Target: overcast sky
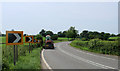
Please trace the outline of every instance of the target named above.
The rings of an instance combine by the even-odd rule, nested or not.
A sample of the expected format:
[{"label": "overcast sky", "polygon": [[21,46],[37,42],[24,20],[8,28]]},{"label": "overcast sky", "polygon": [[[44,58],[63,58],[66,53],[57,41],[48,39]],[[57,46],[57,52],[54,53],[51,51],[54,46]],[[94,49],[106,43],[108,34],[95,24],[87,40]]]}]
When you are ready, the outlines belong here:
[{"label": "overcast sky", "polygon": [[5,33],[7,29],[8,30],[9,30],[13,29],[17,31],[24,31],[24,33],[29,34],[38,34],[41,29],[50,30],[54,32],[55,33],[69,29],[70,26],[75,26],[78,31],[79,29],[79,33],[80,33],[84,30],[95,31],[118,34],[118,3],[116,2],[44,2],[46,3],[38,2],[29,2],[21,3],[17,2],[11,3],[13,2],[9,2],[7,3],[2,3],[2,33]]}]

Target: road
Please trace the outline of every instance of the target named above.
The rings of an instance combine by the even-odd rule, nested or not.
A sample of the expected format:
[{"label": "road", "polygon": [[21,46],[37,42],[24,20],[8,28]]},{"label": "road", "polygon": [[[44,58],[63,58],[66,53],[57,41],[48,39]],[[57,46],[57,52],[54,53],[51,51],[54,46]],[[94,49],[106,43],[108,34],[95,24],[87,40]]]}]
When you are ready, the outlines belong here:
[{"label": "road", "polygon": [[69,46],[70,42],[62,42],[58,43],[55,43],[55,47],[54,51],[53,49],[47,49],[43,50],[43,55],[45,64],[48,69],[113,69],[111,70],[115,69],[118,69],[118,58],[117,56],[113,56],[100,54],[89,52],[80,50],[70,46],[70,44]]}]

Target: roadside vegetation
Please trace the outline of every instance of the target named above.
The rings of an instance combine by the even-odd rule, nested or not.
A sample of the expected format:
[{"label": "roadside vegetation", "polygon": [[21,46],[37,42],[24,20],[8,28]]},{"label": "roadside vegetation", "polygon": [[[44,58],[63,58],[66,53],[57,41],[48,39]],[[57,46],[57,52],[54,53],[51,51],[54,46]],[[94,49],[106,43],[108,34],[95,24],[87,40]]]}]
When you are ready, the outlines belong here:
[{"label": "roadside vegetation", "polygon": [[[30,54],[29,51],[29,43],[25,43],[25,37],[23,37],[24,43],[23,45],[16,45],[17,48],[19,48],[15,50],[18,51],[18,60],[16,57],[17,62],[16,60],[16,64],[15,67],[13,61],[14,63],[14,60],[13,45],[6,46],[6,37],[5,35],[1,37],[0,38],[1,40],[2,38],[2,43],[4,44],[0,44],[1,48],[2,46],[2,50],[1,54],[2,52],[2,58],[1,56],[2,60],[1,59],[2,63],[1,61],[2,65],[2,70],[15,69],[41,69],[40,58],[40,53],[45,41],[45,37],[40,34],[36,35],[32,35],[35,36],[33,37],[39,40],[41,40],[40,44],[34,43],[30,43]],[[58,37],[58,35],[54,35],[53,37],[52,35],[52,40],[54,40],[54,43],[65,41],[68,41],[68,37],[67,39],[66,37]],[[23,35],[25,36],[28,34]],[[73,38],[69,38],[70,40],[71,39]],[[17,54],[16,55],[17,57]]]},{"label": "roadside vegetation", "polygon": [[118,45],[119,41],[119,38],[120,34],[117,35],[113,34],[106,33],[102,32],[100,33],[95,31],[93,32],[85,30],[81,33],[80,34],[80,39],[72,41],[72,43],[70,45],[74,47],[79,48],[79,49],[93,52],[105,54],[114,55],[118,55],[119,56],[120,55],[119,48],[119,43]]},{"label": "roadside vegetation", "polygon": [[16,66],[15,66],[12,64],[10,64],[10,69],[29,69],[27,70],[32,69],[41,69],[40,56],[40,54],[41,48],[37,48],[33,50],[32,53],[28,54],[30,53],[26,53],[25,56],[20,56],[18,60],[19,60],[16,64]]},{"label": "roadside vegetation", "polygon": [[[37,44],[38,43],[30,43],[30,54],[29,51],[29,43],[25,43],[22,45],[16,45],[16,52],[19,52],[17,53],[16,54],[16,64],[14,67],[14,62],[13,64],[14,60],[13,45],[6,46],[6,44],[0,44],[2,47],[2,70],[15,69],[41,69],[40,58],[40,54],[42,47],[42,41],[43,41],[41,36],[37,35],[34,37],[37,39],[41,39],[42,40],[41,43]],[[2,38],[2,43],[6,43],[6,38],[4,35],[3,37],[0,37],[1,38]],[[24,41],[22,42],[25,42],[25,36],[23,39]],[[18,59],[17,57],[18,55]]]},{"label": "roadside vegetation", "polygon": [[[81,33],[78,33],[78,30],[75,29],[75,27],[70,27],[69,29],[64,31],[60,31],[56,34],[51,31],[47,31],[43,29],[40,31],[38,35],[32,35],[37,39],[42,41],[39,44],[35,43],[30,44],[30,51],[33,53],[29,53],[29,43],[24,43],[23,45],[18,45],[15,47],[19,48],[15,50],[18,51],[18,54],[15,55],[18,55],[18,59],[16,58],[17,59],[16,66],[13,65],[13,47],[12,45],[8,46],[6,46],[6,39],[5,34],[1,34],[2,36],[0,38],[1,39],[3,44],[0,44],[0,47],[2,47],[2,69],[32,69],[39,69],[41,68],[40,61],[40,53],[43,46],[44,46],[45,40],[46,35],[50,35],[52,40],[53,40],[54,44],[55,43],[66,41],[72,41],[70,45],[77,48],[88,51],[99,53],[113,55],[120,55],[119,49],[119,45],[118,43],[120,34],[117,35],[103,32],[91,31],[85,30]],[[25,41],[25,37],[24,37],[23,39],[24,41],[22,42],[26,42]],[[28,35],[26,34],[24,34],[24,36]],[[0,57],[1,59],[1,55]]]},{"label": "roadside vegetation", "polygon": [[74,47],[79,48],[79,49],[88,51],[93,52],[105,54],[114,55],[120,55],[119,53],[118,42],[119,41],[107,41],[103,40],[105,41],[98,39],[93,39],[89,41],[75,40],[70,44],[70,45]]}]

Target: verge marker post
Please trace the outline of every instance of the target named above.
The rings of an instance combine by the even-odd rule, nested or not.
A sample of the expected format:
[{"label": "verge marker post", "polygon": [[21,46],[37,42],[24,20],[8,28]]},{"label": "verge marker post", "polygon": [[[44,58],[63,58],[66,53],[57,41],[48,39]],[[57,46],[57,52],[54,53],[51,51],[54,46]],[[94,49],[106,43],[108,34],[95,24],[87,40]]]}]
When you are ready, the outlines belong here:
[{"label": "verge marker post", "polygon": [[16,61],[15,58],[16,60],[15,55],[15,44],[14,46],[14,65],[16,65]]},{"label": "verge marker post", "polygon": [[30,52],[30,42],[29,44],[29,54]]},{"label": "verge marker post", "polygon": [[30,42],[31,47],[30,48],[30,53],[32,49],[32,46]]},{"label": "verge marker post", "polygon": [[16,46],[16,58],[18,62],[18,46]]}]

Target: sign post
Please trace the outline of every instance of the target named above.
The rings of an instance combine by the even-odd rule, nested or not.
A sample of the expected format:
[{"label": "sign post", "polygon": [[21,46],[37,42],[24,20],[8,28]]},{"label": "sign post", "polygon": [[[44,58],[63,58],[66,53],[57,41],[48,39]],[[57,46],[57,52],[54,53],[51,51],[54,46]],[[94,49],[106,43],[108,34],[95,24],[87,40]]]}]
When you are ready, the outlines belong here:
[{"label": "sign post", "polygon": [[[34,43],[36,43],[39,41],[36,39],[34,39]],[[36,44],[35,44],[35,46],[38,46]],[[36,48],[36,47],[35,47],[35,48]]]},{"label": "sign post", "polygon": [[[23,31],[6,31],[6,45],[14,45],[13,49],[14,51],[14,65],[16,65],[16,56],[15,49],[15,45],[19,45],[23,44]],[[17,59],[18,59],[18,58],[17,57]]]},{"label": "sign post", "polygon": [[29,44],[29,54],[30,52],[30,42]]},{"label": "sign post", "polygon": [[15,48],[16,54],[16,61],[18,61],[18,46],[16,44]]},{"label": "sign post", "polygon": [[33,36],[25,36],[25,43],[29,43],[29,54],[30,52],[30,43],[33,43]]},{"label": "sign post", "polygon": [[14,65],[16,65],[16,61],[15,58],[16,60],[15,53],[15,44],[14,46]]}]

